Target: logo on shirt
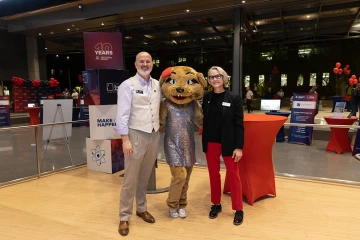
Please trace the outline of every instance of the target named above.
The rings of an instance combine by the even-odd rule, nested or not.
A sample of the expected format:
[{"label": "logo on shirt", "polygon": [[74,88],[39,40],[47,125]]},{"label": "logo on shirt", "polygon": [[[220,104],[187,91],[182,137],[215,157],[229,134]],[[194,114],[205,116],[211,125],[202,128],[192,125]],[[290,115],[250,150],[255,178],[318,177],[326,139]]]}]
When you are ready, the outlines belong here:
[{"label": "logo on shirt", "polygon": [[106,127],[110,126],[115,127],[116,125],[116,120],[114,119],[103,119],[99,118],[98,120],[97,118],[97,126],[100,127]]},{"label": "logo on shirt", "polygon": [[141,90],[136,90],[136,93],[141,94],[143,94],[143,91]]}]

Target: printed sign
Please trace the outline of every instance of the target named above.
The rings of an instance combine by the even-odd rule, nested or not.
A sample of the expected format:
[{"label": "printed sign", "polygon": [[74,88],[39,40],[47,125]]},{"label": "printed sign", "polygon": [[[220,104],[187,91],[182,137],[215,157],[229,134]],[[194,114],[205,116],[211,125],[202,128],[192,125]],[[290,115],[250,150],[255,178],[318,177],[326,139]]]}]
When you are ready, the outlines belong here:
[{"label": "printed sign", "polygon": [[[292,107],[291,118],[290,123],[294,123],[313,124],[316,110],[317,97],[317,93],[314,94],[307,93],[303,94],[293,94],[293,102]],[[290,143],[295,143],[307,145],[311,145],[312,141],[312,137],[313,129],[312,127],[305,127],[291,126],[289,130],[289,134],[288,141]]]},{"label": "printed sign", "polygon": [[344,116],[344,112],[346,104],[346,102],[336,102],[335,106],[334,111],[333,117],[336,118],[343,118]]},{"label": "printed sign", "polygon": [[0,127],[6,126],[10,126],[10,105],[9,96],[0,96]]},{"label": "printed sign", "polygon": [[116,121],[117,105],[89,105],[90,127],[90,135],[91,139],[97,140],[104,139],[120,139],[121,135],[117,134],[114,130],[116,126]]},{"label": "printed sign", "polygon": [[123,69],[123,62],[122,39],[122,34],[119,32],[112,33],[108,32],[84,32],[84,46],[85,64],[85,68],[89,70],[90,69]]}]

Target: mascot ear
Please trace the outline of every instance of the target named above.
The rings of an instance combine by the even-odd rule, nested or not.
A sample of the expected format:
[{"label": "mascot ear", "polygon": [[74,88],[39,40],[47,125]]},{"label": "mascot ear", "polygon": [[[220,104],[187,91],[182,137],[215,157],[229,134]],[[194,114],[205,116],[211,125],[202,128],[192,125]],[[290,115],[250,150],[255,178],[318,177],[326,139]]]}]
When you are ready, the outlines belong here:
[{"label": "mascot ear", "polygon": [[172,68],[170,67],[166,69],[162,72],[162,73],[160,77],[159,82],[161,84],[163,83],[165,79],[171,75],[171,72]]},{"label": "mascot ear", "polygon": [[207,86],[207,82],[204,77],[202,73],[197,72],[196,74],[199,81],[203,87],[206,87]]}]

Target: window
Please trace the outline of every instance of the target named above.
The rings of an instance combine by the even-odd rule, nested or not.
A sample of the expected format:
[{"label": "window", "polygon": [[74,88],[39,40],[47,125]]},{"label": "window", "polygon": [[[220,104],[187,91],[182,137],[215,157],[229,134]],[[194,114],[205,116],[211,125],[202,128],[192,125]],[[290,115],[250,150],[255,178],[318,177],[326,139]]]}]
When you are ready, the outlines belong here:
[{"label": "window", "polygon": [[245,87],[249,87],[250,85],[250,75],[245,75],[244,81]]},{"label": "window", "polygon": [[186,57],[184,57],[180,56],[178,59],[178,61],[179,63],[184,62],[186,62]]},{"label": "window", "polygon": [[263,61],[267,61],[272,60],[272,53],[270,52],[263,52],[262,54],[261,52],[260,60]]},{"label": "window", "polygon": [[327,86],[329,82],[329,73],[323,73],[322,78],[322,86]]},{"label": "window", "polygon": [[263,86],[264,84],[265,79],[264,75],[259,75],[259,84]]},{"label": "window", "polygon": [[287,86],[287,74],[281,74],[281,87],[283,87]]},{"label": "window", "polygon": [[297,82],[297,86],[303,86],[303,76],[301,73],[298,77]]},{"label": "window", "polygon": [[314,86],[312,85],[316,84],[316,73],[310,73],[310,86]]},{"label": "window", "polygon": [[159,67],[160,60],[158,58],[154,58],[153,61],[153,65],[157,65],[155,66]]}]

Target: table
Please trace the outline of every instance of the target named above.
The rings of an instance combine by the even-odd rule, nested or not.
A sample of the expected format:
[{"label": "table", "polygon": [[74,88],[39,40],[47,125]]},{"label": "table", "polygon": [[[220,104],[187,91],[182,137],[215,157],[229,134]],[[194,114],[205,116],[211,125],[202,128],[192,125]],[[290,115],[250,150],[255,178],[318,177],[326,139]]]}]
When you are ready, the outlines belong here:
[{"label": "table", "polygon": [[[275,137],[282,125],[286,122],[287,118],[282,116],[251,114],[244,114],[244,120],[245,138],[243,152],[243,156],[240,162],[240,175],[242,184],[243,194],[246,197],[249,204],[253,206],[255,200],[263,196],[270,195],[276,196],[275,181],[274,171],[272,159],[272,147]],[[225,181],[223,193],[230,192],[230,183],[227,177],[225,177]]]},{"label": "table", "polygon": [[[282,126],[277,134],[276,139],[277,142],[283,142],[285,141],[284,126]],[[291,113],[289,112],[265,112],[266,115],[273,115],[286,117],[288,118]]]},{"label": "table", "polygon": [[39,119],[40,107],[25,107],[25,111],[26,109],[29,114],[30,118],[30,125],[38,125],[40,123]]},{"label": "table", "polygon": [[332,96],[331,98],[333,102],[333,105],[332,112],[334,112],[334,107],[335,109],[336,102],[343,102],[344,101],[344,97],[340,96]]},{"label": "table", "polygon": [[[340,154],[343,152],[352,152],[351,144],[348,135],[349,128],[337,128],[331,127],[331,134],[330,139],[326,148],[326,151],[332,151],[337,153]],[[324,118],[328,124],[337,125],[351,125],[358,119],[357,117],[347,118],[346,117],[340,118],[335,118],[331,116],[327,116],[329,117],[324,117]]]}]

